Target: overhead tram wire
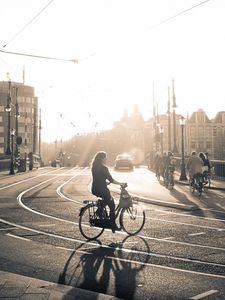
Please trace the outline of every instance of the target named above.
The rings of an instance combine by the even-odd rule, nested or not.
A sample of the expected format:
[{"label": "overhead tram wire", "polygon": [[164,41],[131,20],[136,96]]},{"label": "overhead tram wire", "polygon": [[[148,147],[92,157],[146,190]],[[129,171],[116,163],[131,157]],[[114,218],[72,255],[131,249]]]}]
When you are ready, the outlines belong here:
[{"label": "overhead tram wire", "polygon": [[[31,54],[22,53],[9,51],[1,50],[0,48],[0,52],[3,53],[15,55],[25,56],[30,57],[42,59],[56,60],[61,61],[65,61],[69,62],[78,63],[78,59],[70,59],[58,58],[47,56],[43,56]],[[147,29],[147,30],[151,30],[164,24],[175,18],[179,17],[179,16],[188,12],[212,0],[205,0],[191,7],[179,12],[176,14],[163,20],[157,24],[154,25]],[[14,38],[10,38],[12,39],[6,44],[3,47],[7,46],[9,42],[11,42],[18,34],[24,30],[26,26],[27,26],[46,8],[55,0],[51,0],[36,16],[15,35],[14,34]],[[83,60],[87,59],[89,57],[85,57]],[[94,55],[96,54],[95,52]]]},{"label": "overhead tram wire", "polygon": [[54,0],[50,0],[34,17],[27,23],[17,32],[10,38],[8,42],[3,45],[2,48],[4,48],[15,39],[16,39],[16,37],[28,27],[35,19],[41,15],[46,8],[52,4]]},{"label": "overhead tram wire", "polygon": [[191,7],[179,12],[176,14],[172,16],[167,18],[156,24],[147,29],[148,30],[153,30],[153,29],[162,25],[172,20],[173,19],[178,17],[190,11],[191,10],[192,10],[212,0],[206,0],[204,1],[203,1]]},{"label": "overhead tram wire", "polygon": [[46,56],[37,55],[24,53],[8,51],[2,50],[0,48],[0,53],[15,55],[24,56],[34,58],[45,59],[49,60],[53,60],[69,62],[78,63],[78,59],[76,58],[71,59],[61,58]]}]

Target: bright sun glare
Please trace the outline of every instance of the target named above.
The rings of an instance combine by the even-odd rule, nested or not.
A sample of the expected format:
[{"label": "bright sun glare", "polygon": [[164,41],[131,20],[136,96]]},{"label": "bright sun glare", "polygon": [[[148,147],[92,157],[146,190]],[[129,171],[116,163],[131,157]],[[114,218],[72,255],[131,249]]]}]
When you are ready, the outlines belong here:
[{"label": "bright sun glare", "polygon": [[[209,1],[156,27],[155,25],[199,3],[198,1],[175,0],[143,1],[134,0],[112,1],[75,1],[69,0],[65,2],[54,1],[32,22],[23,30],[19,32],[48,2],[43,0],[35,2],[26,0],[3,0],[0,22],[2,33],[2,45],[7,44],[4,50],[72,59],[78,58],[78,63],[43,60],[0,53],[1,78],[5,81],[5,74],[9,72],[12,80],[21,82],[23,65],[26,71],[26,84],[34,86],[42,110],[43,140],[52,141],[61,136],[65,139],[79,133],[110,128],[114,122],[120,119],[126,109],[130,114],[137,104],[145,119],[152,117],[152,85],[154,81],[156,99],[160,113],[165,113],[167,109],[168,86],[171,86],[172,77],[175,79],[175,89],[178,107],[177,111],[184,114],[202,108],[212,117],[223,108],[225,94],[223,86],[225,68],[224,55],[225,50],[224,39],[224,18],[223,14],[225,2]],[[8,22],[9,13],[13,22]]]}]

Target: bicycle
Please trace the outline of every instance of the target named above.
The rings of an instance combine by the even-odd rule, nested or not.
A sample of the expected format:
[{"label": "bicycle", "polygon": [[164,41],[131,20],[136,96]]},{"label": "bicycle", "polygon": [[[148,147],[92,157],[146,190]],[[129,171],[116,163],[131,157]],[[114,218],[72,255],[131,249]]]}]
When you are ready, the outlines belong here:
[{"label": "bicycle", "polygon": [[203,174],[199,173],[197,173],[193,176],[194,177],[190,179],[190,188],[192,192],[193,195],[196,190],[198,193],[199,198],[201,196],[203,191],[203,187],[204,179]]},{"label": "bicycle", "polygon": [[[86,200],[82,202],[86,205],[80,209],[79,220],[79,229],[81,233],[85,238],[90,239],[96,239],[103,233],[106,228],[111,228],[111,225],[109,215],[109,210],[108,206],[102,206],[102,199],[98,199],[96,200]],[[141,206],[139,205],[137,200],[135,201],[133,197],[130,196],[126,189],[127,185],[123,185],[121,188],[119,204],[116,206],[115,211],[116,219],[119,218],[120,227],[129,235],[135,235],[141,231],[145,223],[145,213]]]},{"label": "bicycle", "polygon": [[[167,189],[168,188],[169,188],[173,189],[174,187],[174,172],[175,170],[174,166],[169,166],[167,172],[165,171],[164,179],[164,183]],[[166,177],[166,173],[168,173],[167,175]]]},{"label": "bicycle", "polygon": [[207,171],[204,171],[203,174],[203,186],[206,191],[208,188],[210,188],[211,184],[211,173]]}]

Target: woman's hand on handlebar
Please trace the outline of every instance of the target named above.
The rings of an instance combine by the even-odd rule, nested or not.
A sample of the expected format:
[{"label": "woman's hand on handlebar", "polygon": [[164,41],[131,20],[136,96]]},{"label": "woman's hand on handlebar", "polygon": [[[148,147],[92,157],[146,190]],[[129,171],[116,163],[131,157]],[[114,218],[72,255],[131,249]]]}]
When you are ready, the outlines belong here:
[{"label": "woman's hand on handlebar", "polygon": [[126,188],[127,187],[127,183],[120,183],[120,184],[122,188]]}]

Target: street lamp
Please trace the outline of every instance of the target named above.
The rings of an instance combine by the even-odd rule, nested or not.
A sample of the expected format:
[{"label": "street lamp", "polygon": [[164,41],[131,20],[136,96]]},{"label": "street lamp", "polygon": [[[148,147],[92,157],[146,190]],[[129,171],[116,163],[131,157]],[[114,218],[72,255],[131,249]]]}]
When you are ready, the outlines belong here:
[{"label": "street lamp", "polygon": [[7,142],[6,155],[10,155],[11,154],[10,143],[10,127],[11,111],[11,81],[9,80],[8,92],[7,99],[7,106],[6,104],[5,110],[8,114],[8,125],[7,138]]},{"label": "street lamp", "polygon": [[[15,108],[16,112],[15,116],[16,120],[15,127],[15,135],[17,139],[18,137],[18,119],[20,116],[19,112],[18,99],[18,86],[15,86],[14,88],[16,93],[15,94],[16,99],[15,104]],[[18,146],[16,142],[16,144],[15,154],[17,157],[18,153]]]},{"label": "street lamp", "polygon": [[180,119],[181,130],[182,146],[182,151],[181,156],[182,154],[181,163],[181,171],[179,180],[182,181],[186,181],[187,179],[185,169],[184,151],[184,133],[185,119],[182,115]]},{"label": "street lamp", "polygon": [[160,139],[161,152],[163,155],[163,138],[164,128],[161,126],[159,127]]},{"label": "street lamp", "polygon": [[14,146],[14,142],[15,130],[13,129],[12,128],[10,132],[11,138],[11,158],[10,169],[10,173],[8,174],[13,175],[15,174],[14,169],[14,148],[13,150]]}]

